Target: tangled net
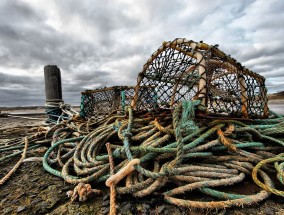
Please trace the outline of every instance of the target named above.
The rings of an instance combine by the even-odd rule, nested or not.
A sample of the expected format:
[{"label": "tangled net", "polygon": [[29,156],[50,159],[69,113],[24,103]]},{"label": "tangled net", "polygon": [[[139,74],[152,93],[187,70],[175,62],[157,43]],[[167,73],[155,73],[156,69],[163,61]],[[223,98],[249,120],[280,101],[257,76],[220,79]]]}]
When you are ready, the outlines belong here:
[{"label": "tangled net", "polygon": [[[45,140],[51,145],[43,157],[43,167],[52,174],[72,184],[89,183],[95,184],[104,183],[111,189],[111,211],[115,214],[115,194],[128,194],[138,198],[157,193],[163,196],[166,201],[177,206],[207,209],[215,209],[249,205],[259,202],[269,197],[271,193],[282,196],[284,159],[283,151],[284,143],[284,121],[282,116],[268,110],[264,78],[244,68],[216,47],[183,39],[177,39],[172,42],[164,43],[145,65],[143,70],[139,75],[131,106],[126,102],[121,106],[121,94],[116,93],[117,100],[112,102],[113,90],[90,91],[82,94],[83,107],[80,114],[85,117],[90,116],[93,110],[100,108],[108,112],[107,117],[85,119],[78,116],[63,121],[40,133],[37,138],[30,138],[29,148],[39,146]],[[245,194],[230,188],[249,181],[250,177],[261,189],[256,193]],[[10,143],[0,147],[4,152],[15,147],[24,147],[20,139],[17,145]],[[190,192],[198,192],[209,201],[196,200],[190,196]],[[99,96],[94,99],[99,93],[110,95],[109,97]],[[117,109],[121,110],[120,115],[112,112]],[[6,155],[1,161],[10,157]]]}]

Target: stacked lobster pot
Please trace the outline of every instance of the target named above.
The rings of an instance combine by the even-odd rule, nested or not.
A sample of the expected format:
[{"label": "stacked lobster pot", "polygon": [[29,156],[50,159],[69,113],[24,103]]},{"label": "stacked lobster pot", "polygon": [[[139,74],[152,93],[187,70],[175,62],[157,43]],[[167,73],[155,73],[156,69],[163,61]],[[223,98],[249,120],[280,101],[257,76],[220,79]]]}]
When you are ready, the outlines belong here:
[{"label": "stacked lobster pot", "polygon": [[134,94],[134,86],[112,86],[114,87],[96,89],[94,90],[87,90],[81,93],[81,97],[80,116],[84,118],[88,118],[92,117],[99,118],[105,117],[117,111],[124,111],[125,106],[130,105],[132,99]]}]

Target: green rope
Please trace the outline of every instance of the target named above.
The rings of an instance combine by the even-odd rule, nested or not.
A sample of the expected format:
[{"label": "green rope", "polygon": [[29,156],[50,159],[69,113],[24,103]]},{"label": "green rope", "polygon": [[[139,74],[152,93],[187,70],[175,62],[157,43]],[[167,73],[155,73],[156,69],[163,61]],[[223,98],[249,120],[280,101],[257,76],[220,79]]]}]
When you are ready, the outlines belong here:
[{"label": "green rope", "polygon": [[75,137],[77,138],[72,138],[59,141],[55,143],[54,144],[54,145],[49,148],[45,154],[43,158],[43,166],[45,170],[54,175],[59,177],[63,177],[62,176],[61,172],[58,171],[52,168],[48,163],[48,158],[51,152],[60,145],[68,142],[76,142],[83,139],[85,137]]},{"label": "green rope", "polygon": [[123,115],[125,111],[125,92],[123,89],[121,92],[121,104]]}]

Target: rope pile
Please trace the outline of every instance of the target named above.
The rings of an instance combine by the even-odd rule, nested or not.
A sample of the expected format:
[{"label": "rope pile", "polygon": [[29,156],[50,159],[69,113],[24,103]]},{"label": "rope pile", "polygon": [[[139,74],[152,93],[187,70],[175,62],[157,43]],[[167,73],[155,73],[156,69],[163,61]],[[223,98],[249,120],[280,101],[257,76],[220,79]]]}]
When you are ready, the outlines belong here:
[{"label": "rope pile", "polygon": [[[129,194],[135,197],[143,197],[157,192],[164,196],[165,201],[179,206],[197,208],[223,208],[248,205],[264,200],[272,193],[283,197],[283,191],[280,190],[283,185],[283,174],[284,158],[283,154],[284,140],[283,136],[284,122],[282,116],[276,115],[268,119],[259,119],[243,121],[237,120],[216,120],[201,118],[196,114],[200,101],[184,101],[175,108],[173,112],[167,109],[150,112],[135,112],[128,106],[124,116],[113,115],[99,121],[84,120],[79,117],[74,117],[53,126],[48,131],[42,128],[35,134],[23,140],[13,140],[1,145],[0,153],[12,150],[26,148],[19,162],[23,162],[27,151],[45,145],[51,145],[43,157],[43,167],[52,174],[62,178],[67,182],[72,184],[87,183],[96,184],[107,181],[111,178],[112,182],[108,182],[113,191],[113,195],[118,194],[122,195]],[[251,174],[254,181],[261,189],[258,193],[252,193],[248,195],[230,192],[230,186],[243,183]],[[193,190],[197,191],[208,197],[211,201],[205,202],[187,199]],[[2,157],[0,162],[23,153],[19,151]],[[12,175],[10,172],[6,178],[1,180],[2,185]],[[19,164],[12,170],[14,174]],[[110,159],[114,163],[111,169]],[[108,142],[109,151],[105,148]],[[275,168],[270,168],[272,163]]]},{"label": "rope pile", "polygon": [[[231,120],[216,120],[200,118],[197,113],[199,101],[185,101],[176,107],[172,113],[168,109],[150,112],[135,112],[128,106],[124,116],[112,115],[100,121],[84,120],[78,117],[73,118],[55,125],[48,130],[42,129],[24,140],[13,140],[0,147],[0,153],[18,149],[24,149],[23,155],[16,167],[1,180],[1,184],[7,181],[23,161],[28,150],[40,147],[47,144],[51,146],[43,156],[43,167],[52,174],[62,178],[67,182],[72,184],[105,182],[112,176],[112,194],[129,194],[139,198],[158,192],[164,196],[165,201],[179,206],[197,208],[223,208],[248,205],[264,200],[272,193],[284,197],[283,192],[279,189],[283,183],[283,174],[284,158],[283,154],[284,140],[283,136],[284,124],[283,118],[278,115],[268,119],[258,119],[245,121]],[[240,193],[230,192],[230,186],[248,181],[251,176],[256,184],[262,189],[258,193],[247,195]],[[193,189],[207,196],[210,201],[204,202],[188,199]],[[23,152],[19,151],[0,157],[2,162]],[[113,168],[111,168],[109,156],[111,155],[106,148],[107,142],[112,153]],[[131,161],[135,161],[127,171],[123,170]]]},{"label": "rope pile", "polygon": [[[282,191],[276,191],[274,187],[280,183],[272,175],[277,175],[278,180],[283,184],[283,154],[276,155],[283,151],[284,142],[282,138],[284,122],[282,117],[258,120],[250,120],[243,122],[236,120],[224,120],[200,119],[195,117],[195,111],[200,101],[191,102],[185,101],[176,107],[172,114],[170,110],[161,110],[157,112],[135,112],[128,106],[124,116],[113,115],[98,122],[91,123],[90,121],[79,124],[75,121],[56,125],[45,136],[50,136],[53,130],[53,140],[52,145],[45,154],[43,161],[44,168],[52,174],[63,178],[66,182],[74,184],[83,183],[96,183],[105,182],[111,177],[117,194],[129,194],[135,197],[141,197],[149,195],[155,192],[160,192],[169,203],[184,207],[203,208],[223,208],[248,205],[264,200],[272,193],[283,196]],[[259,192],[246,195],[239,193],[229,193],[230,186],[242,183],[252,175],[256,184],[263,188]],[[207,202],[195,201],[176,197],[192,191],[193,189],[212,198]],[[108,142],[112,151],[113,169],[113,175],[111,176],[109,159],[110,154],[105,147]],[[124,169],[132,160],[139,160],[130,168]],[[271,163],[275,164],[275,170],[265,163]],[[257,178],[257,174],[262,178],[262,182]],[[171,190],[166,190],[169,186]]]}]

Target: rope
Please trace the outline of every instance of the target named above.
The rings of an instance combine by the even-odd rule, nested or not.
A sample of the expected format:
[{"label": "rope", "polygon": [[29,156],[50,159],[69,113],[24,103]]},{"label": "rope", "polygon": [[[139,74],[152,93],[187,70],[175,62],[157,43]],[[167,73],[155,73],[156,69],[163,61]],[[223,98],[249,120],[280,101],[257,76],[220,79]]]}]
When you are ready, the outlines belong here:
[{"label": "rope", "polygon": [[[270,186],[263,183],[258,179],[257,174],[260,168],[264,165],[270,163],[274,163],[280,161],[284,162],[284,153],[280,154],[275,157],[263,160],[258,163],[254,168],[252,172],[252,176],[253,180],[258,186],[267,191],[283,197],[284,197],[284,191],[282,191],[275,189],[273,185],[270,185]],[[283,182],[282,178],[280,178],[280,182],[284,183]],[[280,173],[283,174],[283,171]]]},{"label": "rope", "polygon": [[0,180],[0,186],[4,184],[5,182],[9,180],[12,175],[13,175],[23,162],[24,158],[25,159],[28,147],[28,137],[25,137],[24,140],[25,144],[24,149],[22,155],[20,159],[10,171]]},{"label": "rope", "polygon": [[[110,190],[110,215],[115,215],[116,213],[116,197],[115,184],[113,183],[111,183]],[[106,145],[108,153],[110,166],[110,175],[114,175],[114,164],[111,150],[110,145],[108,142]]]},{"label": "rope", "polygon": [[[165,200],[170,203],[174,204],[178,206],[185,207],[200,208],[205,209],[203,208],[212,209],[222,209],[237,206],[251,205],[251,204],[259,202],[265,199],[269,196],[269,193],[263,190],[258,193],[254,195],[243,196],[239,195],[233,195],[222,192],[217,192],[219,191],[205,189],[205,193],[210,193],[211,196],[218,196],[218,198],[228,198],[228,200],[224,201],[204,202],[179,199],[169,196],[173,194],[170,193],[170,195],[166,193],[165,196]],[[264,180],[266,185],[270,186],[272,185],[272,181],[270,179],[266,174],[262,173],[262,176]],[[218,181],[213,184],[215,182],[212,183],[213,187],[216,183],[232,183],[232,178],[229,182],[229,180]],[[199,187],[203,184],[198,183]],[[204,192],[204,188],[203,190],[201,189],[202,192]],[[177,193],[179,192],[174,192]]]},{"label": "rope", "polygon": [[[277,177],[269,177],[273,172],[270,167],[266,165],[265,160],[275,156],[279,150],[283,150],[283,140],[278,138],[282,132],[283,120],[270,120],[268,125],[266,120],[253,120],[249,121],[201,119],[194,114],[198,107],[199,101],[190,102],[186,101],[177,105],[174,110],[160,110],[156,112],[138,112],[127,106],[124,116],[112,115],[99,121],[95,119],[82,120],[81,118],[75,118],[61,122],[48,130],[28,138],[29,142],[28,150],[47,144],[50,146],[43,157],[43,165],[44,169],[55,176],[63,178],[66,182],[74,184],[85,183],[97,183],[104,182],[110,186],[111,200],[111,212],[115,214],[115,196],[128,194],[138,198],[147,196],[157,192],[164,196],[165,201],[178,206],[208,209],[209,208],[222,208],[254,204],[268,198],[271,192],[281,196],[283,191],[275,192],[274,183],[277,179],[283,184],[283,154],[272,161],[277,172]],[[225,186],[229,191],[231,185],[244,183],[245,177],[252,174],[255,164],[257,169],[257,176],[262,176],[264,187],[262,187],[256,182],[263,190],[256,194],[245,195],[236,193],[223,192]],[[21,140],[14,140],[0,146],[0,153],[5,153],[5,160],[22,153],[24,145]],[[203,202],[190,200],[188,195],[184,195],[183,198],[176,198],[177,194],[188,193],[193,189],[214,199],[212,202]],[[168,184],[172,185],[170,190],[162,191]],[[11,153],[12,150],[20,151]],[[110,140],[112,144],[107,144]]]}]

